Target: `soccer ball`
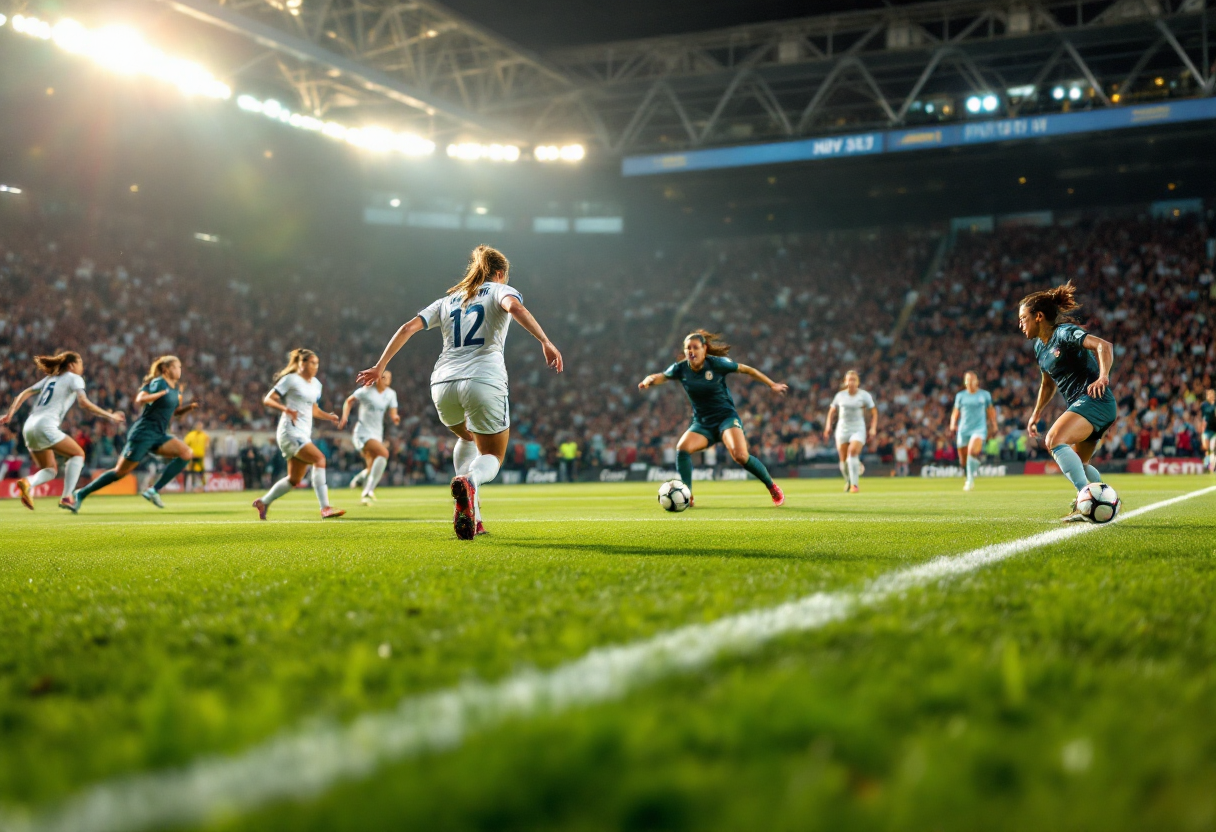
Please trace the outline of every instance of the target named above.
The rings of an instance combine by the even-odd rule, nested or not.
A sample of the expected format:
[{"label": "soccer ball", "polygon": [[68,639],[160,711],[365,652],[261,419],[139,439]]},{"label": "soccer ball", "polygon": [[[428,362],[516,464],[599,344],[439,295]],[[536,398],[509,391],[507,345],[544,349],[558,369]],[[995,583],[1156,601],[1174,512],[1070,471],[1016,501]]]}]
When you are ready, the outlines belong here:
[{"label": "soccer ball", "polygon": [[1091,522],[1101,524],[1109,522],[1116,517],[1121,507],[1121,501],[1116,492],[1112,487],[1103,483],[1090,483],[1078,493],[1077,502],[1077,508],[1084,517]]},{"label": "soccer ball", "polygon": [[691,501],[691,491],[680,479],[662,483],[658,491],[658,501],[662,508],[669,512],[680,512],[688,508]]}]

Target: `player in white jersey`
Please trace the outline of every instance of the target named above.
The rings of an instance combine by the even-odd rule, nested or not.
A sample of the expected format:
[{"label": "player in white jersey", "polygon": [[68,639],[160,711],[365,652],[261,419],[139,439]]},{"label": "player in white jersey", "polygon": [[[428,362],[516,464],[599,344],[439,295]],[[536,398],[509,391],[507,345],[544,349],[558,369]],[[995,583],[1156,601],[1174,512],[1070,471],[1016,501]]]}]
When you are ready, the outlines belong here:
[{"label": "player in white jersey", "polygon": [[824,432],[825,440],[831,436],[833,416],[837,417],[835,440],[838,449],[840,470],[846,481],[845,491],[855,493],[859,492],[859,481],[862,471],[860,455],[867,439],[866,416],[869,411],[868,437],[876,436],[877,412],[873,398],[867,391],[860,389],[859,375],[854,369],[846,372],[844,389],[837,392],[829,409]]},{"label": "player in white jersey", "polygon": [[440,420],[458,437],[453,456],[457,475],[450,484],[455,503],[454,527],[458,538],[471,540],[483,531],[477,490],[497,475],[508,444],[510,422],[507,377],[503,349],[511,318],[517,321],[540,342],[547,365],[558,373],[563,371],[563,357],[525,306],[519,293],[509,286],[509,262],[498,250],[482,245],[473,250],[465,277],[446,294],[398,329],[375,366],[358,374],[359,384],[372,385],[382,376],[390,360],[413,335],[425,329],[440,328],[444,345],[431,377],[431,392]]},{"label": "player in white jersey", "polygon": [[116,423],[125,421],[125,414],[105,410],[91,402],[85,393],[82,358],[78,353],[69,351],[52,356],[36,356],[34,360],[39,370],[46,374],[39,382],[21,392],[4,415],[0,416],[0,424],[8,424],[27,399],[37,397],[23,428],[23,438],[39,471],[17,482],[22,504],[32,510],[34,488],[52,480],[57,474],[56,454],[67,458],[64,470],[64,495],[60,501],[63,507],[72,509],[71,497],[83,468],[84,452],[76,442],[61,430],[60,426],[68,411],[77,402],[87,411]]},{"label": "player in white jersey", "polygon": [[312,350],[299,348],[291,351],[289,364],[276,375],[274,388],[262,400],[266,406],[281,412],[276,437],[280,450],[287,462],[287,476],[274,483],[264,496],[254,501],[253,506],[258,511],[260,519],[265,520],[271,503],[288,493],[302,481],[310,466],[312,470],[311,483],[319,503],[323,519],[343,516],[346,511],[330,507],[326,479],[326,458],[311,440],[312,419],[318,418],[337,423],[340,419],[336,414],[325,411],[318,405],[323,387],[316,377],[320,360]]},{"label": "player in white jersey", "polygon": [[373,386],[361,387],[345,399],[338,427],[345,430],[353,404],[359,403],[359,416],[352,435],[354,445],[364,458],[366,467],[351,483],[352,487],[363,486],[362,501],[363,505],[370,505],[375,498],[374,491],[387,465],[389,452],[383,441],[383,430],[384,418],[387,413],[395,426],[400,423],[397,394],[390,388],[392,373],[386,370]]}]

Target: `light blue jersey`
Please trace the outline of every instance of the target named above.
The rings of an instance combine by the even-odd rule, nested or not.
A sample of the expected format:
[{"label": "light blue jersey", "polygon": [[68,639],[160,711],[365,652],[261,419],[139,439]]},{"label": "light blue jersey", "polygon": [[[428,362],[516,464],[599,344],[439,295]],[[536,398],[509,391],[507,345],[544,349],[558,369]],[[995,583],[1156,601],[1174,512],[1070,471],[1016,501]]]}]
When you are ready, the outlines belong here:
[{"label": "light blue jersey", "polygon": [[986,390],[978,390],[974,394],[962,389],[955,396],[954,407],[959,411],[958,434],[956,446],[961,447],[967,445],[973,437],[979,436],[982,440],[987,440],[987,410],[994,405],[991,395]]}]

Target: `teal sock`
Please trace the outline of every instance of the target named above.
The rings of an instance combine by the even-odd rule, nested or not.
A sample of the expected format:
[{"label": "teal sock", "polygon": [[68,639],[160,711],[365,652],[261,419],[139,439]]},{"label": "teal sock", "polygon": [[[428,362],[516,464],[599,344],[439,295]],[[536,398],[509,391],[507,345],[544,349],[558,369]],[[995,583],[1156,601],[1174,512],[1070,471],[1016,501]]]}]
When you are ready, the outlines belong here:
[{"label": "teal sock", "polygon": [[766,487],[771,489],[774,483],[772,478],[767,469],[761,461],[754,456],[749,455],[747,462],[743,466],[747,471],[755,476],[762,481]]},{"label": "teal sock", "polygon": [[693,479],[693,467],[690,453],[682,451],[677,451],[677,468],[681,481],[685,483],[691,490]]},{"label": "teal sock", "polygon": [[79,489],[76,493],[78,501],[81,502],[92,493],[120,479],[113,470],[109,470],[100,475],[83,488]]},{"label": "teal sock", "polygon": [[966,464],[967,478],[968,480],[974,479],[978,472],[979,468],[979,461],[973,456],[969,456]]},{"label": "teal sock", "polygon": [[1089,483],[1094,483],[1101,482],[1101,475],[1099,471],[1091,465],[1085,464],[1084,468],[1087,479]]},{"label": "teal sock", "polygon": [[177,476],[187,465],[187,460],[180,458],[176,458],[169,463],[159,477],[153,487],[158,492],[170,482],[174,480]]},{"label": "teal sock", "polygon": [[1063,473],[1075,487],[1078,492],[1088,484],[1086,477],[1085,467],[1077,453],[1068,445],[1061,444],[1051,449],[1051,453]]}]

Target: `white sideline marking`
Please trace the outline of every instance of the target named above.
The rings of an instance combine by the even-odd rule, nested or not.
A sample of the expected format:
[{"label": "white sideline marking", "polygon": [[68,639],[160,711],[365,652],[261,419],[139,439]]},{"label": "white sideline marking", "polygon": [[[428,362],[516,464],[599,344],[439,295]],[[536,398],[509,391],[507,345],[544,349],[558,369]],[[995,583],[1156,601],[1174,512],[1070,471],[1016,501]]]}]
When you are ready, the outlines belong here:
[{"label": "white sideline marking", "polygon": [[[548,670],[520,672],[495,683],[474,682],[405,699],[393,710],[362,715],[348,725],[324,725],[281,734],[236,755],[206,757],[179,769],[121,777],[89,787],[49,811],[33,815],[0,815],[0,830],[7,832],[124,832],[188,824],[203,824],[221,814],[244,811],[280,799],[307,799],[337,782],[368,776],[384,763],[428,751],[456,748],[465,736],[511,719],[612,700],[659,678],[704,667],[723,654],[744,652],[782,635],[817,629],[906,591],[967,574],[1027,551],[1104,528],[1093,524],[1073,524],[1031,536],[944,557],[880,576],[857,591],[820,592],[777,606],[726,617],[708,624],[689,625],[630,644],[595,649],[580,658]],[[1212,486],[1125,512],[1116,523],[1216,491]]]}]

